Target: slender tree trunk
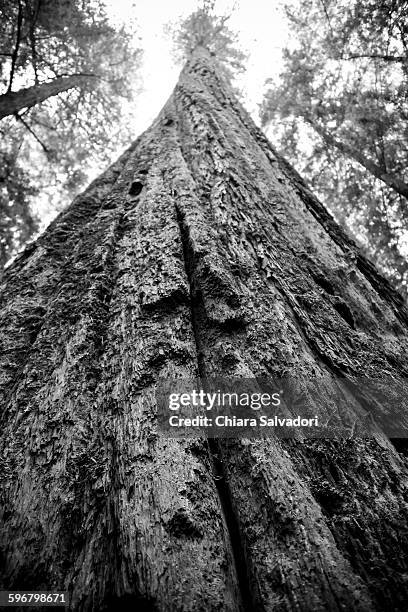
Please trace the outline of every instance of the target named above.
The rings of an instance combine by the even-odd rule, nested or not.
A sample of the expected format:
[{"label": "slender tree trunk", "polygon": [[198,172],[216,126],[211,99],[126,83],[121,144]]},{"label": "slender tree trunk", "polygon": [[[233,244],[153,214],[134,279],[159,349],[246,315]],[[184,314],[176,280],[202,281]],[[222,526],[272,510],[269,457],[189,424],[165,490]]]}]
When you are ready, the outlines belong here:
[{"label": "slender tree trunk", "polygon": [[356,161],[375,177],[383,182],[399,194],[408,199],[408,184],[394,175],[387,173],[385,169],[369,159],[359,151],[351,146],[338,140],[320,126],[313,120],[305,116],[305,119],[329,147],[334,147],[344,155]]},{"label": "slender tree trunk", "polygon": [[94,75],[84,75],[78,74],[65,77],[57,77],[51,81],[32,86],[15,92],[11,91],[0,96],[0,119],[18,112],[23,109],[32,107],[44,101],[49,98],[76,87],[84,87]]},{"label": "slender tree trunk", "polygon": [[68,589],[72,610],[282,610],[407,610],[407,463],[384,436],[371,440],[186,440],[166,439],[156,432],[154,387],[159,379],[202,376],[269,377],[285,371],[303,377],[342,373],[348,377],[406,374],[408,365],[408,315],[399,296],[365,259],[284,160],[279,157],[218,76],[212,61],[200,52],[185,67],[175,91],[155,122],[106,173],[94,182],[5,273],[1,302],[2,515],[0,588]]}]

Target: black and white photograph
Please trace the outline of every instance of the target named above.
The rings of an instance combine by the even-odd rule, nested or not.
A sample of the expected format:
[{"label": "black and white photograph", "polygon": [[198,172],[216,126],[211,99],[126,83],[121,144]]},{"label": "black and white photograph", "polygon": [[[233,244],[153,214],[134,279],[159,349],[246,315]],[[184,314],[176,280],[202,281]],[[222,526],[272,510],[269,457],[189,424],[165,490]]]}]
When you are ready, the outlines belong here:
[{"label": "black and white photograph", "polygon": [[65,610],[69,612],[407,612],[408,597],[408,0],[0,0],[0,610]]}]

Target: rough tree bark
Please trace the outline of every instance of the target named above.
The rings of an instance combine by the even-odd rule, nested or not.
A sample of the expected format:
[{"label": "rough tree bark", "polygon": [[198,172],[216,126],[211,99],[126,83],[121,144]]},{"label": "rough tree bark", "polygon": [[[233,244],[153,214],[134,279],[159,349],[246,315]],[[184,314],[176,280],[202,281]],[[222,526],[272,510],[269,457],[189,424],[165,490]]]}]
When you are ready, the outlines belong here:
[{"label": "rough tree bark", "polygon": [[15,92],[11,91],[0,96],[0,119],[16,113],[25,108],[30,108],[44,101],[49,98],[76,87],[90,87],[89,81],[93,78],[97,78],[96,75],[91,75],[76,74],[65,77],[57,77],[51,81],[32,86]]},{"label": "rough tree bark", "polygon": [[408,316],[400,297],[364,258],[285,161],[279,157],[219,77],[211,59],[199,52],[184,69],[174,92],[156,121],[111,168],[91,185],[5,273],[1,302],[2,508],[1,588],[68,589],[74,610],[385,610],[405,610],[408,599],[407,564],[407,462],[388,440],[284,441],[276,439],[243,441],[165,440],[155,429],[154,383],[160,378],[206,376],[266,377],[287,371],[306,377],[323,373],[342,373],[347,377],[407,374]]}]

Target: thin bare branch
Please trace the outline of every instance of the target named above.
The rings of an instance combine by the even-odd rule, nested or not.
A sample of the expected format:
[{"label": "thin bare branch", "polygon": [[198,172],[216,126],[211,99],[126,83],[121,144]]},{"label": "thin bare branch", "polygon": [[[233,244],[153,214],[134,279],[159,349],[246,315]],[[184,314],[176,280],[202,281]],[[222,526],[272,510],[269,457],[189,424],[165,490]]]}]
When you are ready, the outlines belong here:
[{"label": "thin bare branch", "polygon": [[380,59],[386,62],[404,63],[408,61],[408,58],[405,56],[397,56],[385,54],[351,54],[340,59],[347,60],[351,60],[363,58],[376,59]]},{"label": "thin bare branch", "polygon": [[49,150],[46,146],[41,140],[38,136],[31,128],[25,120],[17,113],[13,114],[17,120],[21,122],[24,126],[31,134],[40,145],[44,151],[44,152],[48,154]]},{"label": "thin bare branch", "polygon": [[325,16],[331,32],[333,35],[333,29],[331,23],[330,17],[327,10],[324,0],[320,0]]}]

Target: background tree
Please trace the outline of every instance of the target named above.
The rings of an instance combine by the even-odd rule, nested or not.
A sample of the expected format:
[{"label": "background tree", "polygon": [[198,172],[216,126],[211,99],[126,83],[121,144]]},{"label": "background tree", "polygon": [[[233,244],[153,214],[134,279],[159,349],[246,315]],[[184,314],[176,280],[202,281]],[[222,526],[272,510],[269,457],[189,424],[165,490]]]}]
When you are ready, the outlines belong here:
[{"label": "background tree", "polygon": [[[15,170],[3,179],[7,189],[7,177],[25,176],[29,181],[21,184],[18,190],[20,206],[13,204],[8,211],[9,222],[6,227],[17,225],[21,228],[28,222],[24,232],[3,233],[2,239],[6,247],[0,263],[4,262],[10,254],[35,227],[35,215],[32,207],[33,185],[44,194],[46,190],[54,200],[53,206],[61,205],[83,185],[86,178],[83,162],[91,156],[95,165],[106,163],[125,137],[125,120],[121,124],[118,118],[124,118],[123,102],[135,92],[135,71],[138,66],[140,51],[136,46],[134,23],[130,20],[129,27],[116,29],[110,24],[102,3],[74,0],[21,0],[14,2],[6,0],[0,7],[0,76],[4,91],[0,96],[0,128],[2,139],[1,150]],[[10,186],[9,195],[15,192]]]},{"label": "background tree", "polygon": [[371,257],[405,294],[407,287],[407,267],[408,177],[407,120],[408,114],[407,77],[408,55],[408,11],[406,2],[363,0],[348,2],[314,0],[301,2],[294,8],[288,8],[287,13],[294,39],[284,53],[285,67],[279,84],[274,84],[267,93],[262,108],[263,123],[273,125],[282,150],[306,175],[317,192],[339,220],[346,223]]},{"label": "background tree", "polygon": [[[283,440],[276,437],[246,440],[173,439],[161,436],[157,429],[156,384],[162,379],[251,378],[254,383],[288,374],[298,381],[325,380],[322,408],[333,402],[353,415],[370,413],[374,403],[360,377],[379,378],[389,396],[388,379],[406,379],[408,372],[408,313],[399,294],[376,271],[242,109],[209,53],[195,51],[165,107],[149,129],[98,179],[6,270],[0,304],[0,396],[1,400],[0,525],[0,588],[68,590],[71,610],[220,611],[263,610],[406,611],[408,598],[407,569],[407,460],[379,429],[373,439]],[[318,394],[309,397],[311,415],[319,402]],[[357,399],[349,390],[358,387]]]},{"label": "background tree", "polygon": [[30,177],[16,162],[19,151],[14,149],[4,150],[4,143],[0,154],[0,269],[9,258],[11,253],[15,250],[16,246],[26,243],[38,229],[37,219],[33,214],[31,208],[31,198],[38,194],[38,190],[34,185]]}]

